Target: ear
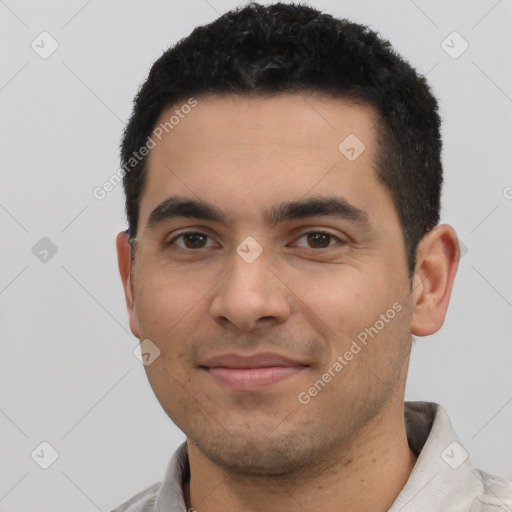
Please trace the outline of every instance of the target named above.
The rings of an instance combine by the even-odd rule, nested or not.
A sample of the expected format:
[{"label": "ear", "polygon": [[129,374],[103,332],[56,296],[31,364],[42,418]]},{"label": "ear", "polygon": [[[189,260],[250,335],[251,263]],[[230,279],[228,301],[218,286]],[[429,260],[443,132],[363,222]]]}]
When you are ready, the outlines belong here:
[{"label": "ear", "polygon": [[117,253],[118,259],[118,265],[124,289],[125,296],[128,313],[131,332],[138,338],[140,339],[140,335],[138,317],[135,303],[135,299],[133,289],[132,261],[131,254],[131,249],[127,232],[123,231],[118,234],[116,238]]},{"label": "ear", "polygon": [[411,333],[416,336],[425,336],[437,332],[443,325],[460,257],[460,250],[457,236],[455,230],[450,226],[445,224],[437,226],[427,233],[420,242],[416,255],[417,259],[413,285],[413,318],[411,326]]}]

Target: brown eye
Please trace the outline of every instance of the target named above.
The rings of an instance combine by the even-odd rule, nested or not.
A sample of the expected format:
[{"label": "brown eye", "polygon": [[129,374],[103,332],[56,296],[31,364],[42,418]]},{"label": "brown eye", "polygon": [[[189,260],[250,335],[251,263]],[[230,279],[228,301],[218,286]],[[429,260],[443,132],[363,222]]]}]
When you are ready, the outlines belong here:
[{"label": "brown eye", "polygon": [[341,242],[342,246],[345,242],[331,233],[320,231],[311,231],[305,233],[300,236],[297,240],[302,240],[305,236],[308,248],[315,249],[322,249],[326,248],[331,247],[337,243],[332,244],[331,242],[334,241]]},{"label": "brown eye", "polygon": [[[204,233],[198,232],[186,232],[188,233],[183,233],[166,242],[165,246],[176,245],[183,249],[201,249],[205,247],[206,242],[210,237]],[[181,239],[183,241],[183,245],[175,244],[176,241]]]},{"label": "brown eye", "polygon": [[308,233],[307,236],[307,240],[309,244],[313,244],[314,249],[315,248],[324,248],[329,246],[330,238],[331,240],[331,235],[330,235],[323,233]]}]

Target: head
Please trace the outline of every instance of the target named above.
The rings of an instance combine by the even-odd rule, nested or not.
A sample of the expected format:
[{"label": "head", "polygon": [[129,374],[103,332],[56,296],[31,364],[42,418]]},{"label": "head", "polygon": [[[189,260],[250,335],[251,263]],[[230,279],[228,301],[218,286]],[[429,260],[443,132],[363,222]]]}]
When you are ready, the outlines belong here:
[{"label": "head", "polygon": [[[121,145],[128,230],[118,235],[118,254],[133,334],[157,347],[161,355],[145,368],[156,395],[166,412],[202,452],[222,467],[261,474],[283,474],[319,461],[335,448],[349,447],[362,428],[402,403],[412,333],[421,336],[438,331],[444,319],[458,260],[458,245],[452,228],[438,225],[442,179],[440,125],[436,102],[424,78],[394,52],[392,47],[365,26],[337,19],[306,6],[283,4],[265,6],[250,4],[197,29],[157,59],[139,93]],[[269,357],[287,358],[285,378],[268,375],[256,387],[242,383],[245,377],[222,374],[228,355]]]}]

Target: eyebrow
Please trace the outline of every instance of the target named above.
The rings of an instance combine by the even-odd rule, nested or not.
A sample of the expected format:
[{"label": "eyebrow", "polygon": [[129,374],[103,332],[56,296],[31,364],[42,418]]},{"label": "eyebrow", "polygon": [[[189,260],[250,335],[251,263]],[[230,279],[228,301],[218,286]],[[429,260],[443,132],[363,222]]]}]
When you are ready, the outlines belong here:
[{"label": "eyebrow", "polygon": [[[262,220],[269,228],[273,228],[279,224],[292,220],[320,216],[329,216],[354,222],[368,228],[372,227],[368,213],[352,204],[342,197],[336,196],[323,196],[289,202],[284,202],[262,212]],[[157,205],[150,213],[147,224],[147,229],[153,229],[165,222],[174,218],[181,217],[203,219],[228,225],[229,220],[225,213],[215,206],[203,201],[177,196],[172,196]]]}]

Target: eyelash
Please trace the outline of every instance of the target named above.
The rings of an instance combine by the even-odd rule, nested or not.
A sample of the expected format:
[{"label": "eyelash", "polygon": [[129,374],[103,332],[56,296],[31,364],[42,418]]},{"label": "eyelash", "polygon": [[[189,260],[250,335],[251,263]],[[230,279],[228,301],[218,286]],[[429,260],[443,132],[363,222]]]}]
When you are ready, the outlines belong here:
[{"label": "eyelash", "polygon": [[[329,232],[320,230],[310,230],[312,231],[307,231],[301,234],[296,240],[298,240],[307,235],[312,234],[318,234],[325,235],[337,240],[342,246],[347,244],[346,241]],[[198,235],[205,236],[210,239],[212,238],[205,233],[197,231],[189,231],[180,234],[172,238],[172,239],[163,243],[167,247],[174,245],[175,241],[188,235]],[[184,251],[195,252],[206,248],[203,247],[196,249],[185,248],[178,246],[178,248]],[[329,246],[318,249],[312,248],[308,248],[317,252],[323,249],[330,249],[335,246]]]}]

